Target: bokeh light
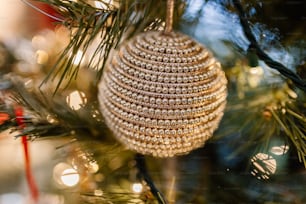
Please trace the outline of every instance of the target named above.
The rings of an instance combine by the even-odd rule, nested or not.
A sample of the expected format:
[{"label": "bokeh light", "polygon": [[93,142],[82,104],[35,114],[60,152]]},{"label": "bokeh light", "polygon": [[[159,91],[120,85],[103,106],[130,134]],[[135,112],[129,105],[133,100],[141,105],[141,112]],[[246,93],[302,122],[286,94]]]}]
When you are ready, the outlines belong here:
[{"label": "bokeh light", "polygon": [[140,183],[133,183],[132,185],[132,189],[134,193],[141,193],[143,189],[143,185]]},{"label": "bokeh light", "polygon": [[62,172],[61,179],[62,183],[67,186],[70,187],[77,185],[79,183],[80,177],[78,173],[75,169],[71,168],[67,169],[66,169]]},{"label": "bokeh light", "polygon": [[87,99],[85,93],[80,91],[75,91],[71,92],[66,98],[66,100],[67,104],[71,107],[71,109],[75,110],[79,110],[81,108],[87,103]]},{"label": "bokeh light", "polygon": [[265,179],[265,180],[269,179],[271,175],[275,174],[277,167],[277,163],[275,159],[270,155],[263,153],[259,153],[257,154],[251,158],[251,174],[257,178],[258,179]]},{"label": "bokeh light", "polygon": [[57,186],[57,187],[62,188],[72,187],[76,186],[79,182],[80,180],[80,176],[76,169],[72,168],[72,166],[66,163],[61,162],[56,165],[53,170],[53,178]]}]

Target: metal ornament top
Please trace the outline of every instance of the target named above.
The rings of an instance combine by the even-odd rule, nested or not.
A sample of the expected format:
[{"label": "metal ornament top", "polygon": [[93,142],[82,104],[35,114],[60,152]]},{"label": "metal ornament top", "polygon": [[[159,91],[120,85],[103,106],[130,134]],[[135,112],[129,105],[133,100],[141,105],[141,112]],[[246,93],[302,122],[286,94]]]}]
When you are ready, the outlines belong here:
[{"label": "metal ornament top", "polygon": [[101,110],[107,124],[117,138],[130,149],[134,150],[140,153],[161,157],[168,157],[180,154],[184,154],[203,145],[212,135],[214,131],[218,126],[223,114],[226,102],[227,90],[226,86],[227,81],[220,65],[208,50],[187,36],[173,31],[167,32],[149,31],[136,36],[120,48],[119,52],[115,54],[99,85],[99,99]]}]

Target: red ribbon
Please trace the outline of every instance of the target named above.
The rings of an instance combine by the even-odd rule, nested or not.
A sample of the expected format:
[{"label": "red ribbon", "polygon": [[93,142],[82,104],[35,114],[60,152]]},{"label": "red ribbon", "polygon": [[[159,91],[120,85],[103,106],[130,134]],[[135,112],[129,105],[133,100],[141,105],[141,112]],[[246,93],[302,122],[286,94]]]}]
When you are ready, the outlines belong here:
[{"label": "red ribbon", "polygon": [[[39,193],[38,194],[38,189],[33,176],[31,169],[30,156],[29,152],[29,148],[27,138],[27,136],[22,136],[22,143],[24,151],[25,161],[25,169],[26,177],[31,194],[32,199],[36,202],[38,201]],[[23,119],[23,111],[22,107],[16,107],[15,109],[16,121],[20,128],[25,128],[25,125]]]}]

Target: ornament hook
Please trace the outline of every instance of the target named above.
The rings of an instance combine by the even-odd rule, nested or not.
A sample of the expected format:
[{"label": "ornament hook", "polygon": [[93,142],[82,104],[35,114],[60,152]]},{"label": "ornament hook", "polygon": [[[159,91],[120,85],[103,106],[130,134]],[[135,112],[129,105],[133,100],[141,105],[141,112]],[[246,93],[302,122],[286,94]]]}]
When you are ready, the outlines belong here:
[{"label": "ornament hook", "polygon": [[171,33],[172,31],[173,24],[173,20],[174,6],[175,0],[167,0],[167,6],[166,21],[165,33]]}]

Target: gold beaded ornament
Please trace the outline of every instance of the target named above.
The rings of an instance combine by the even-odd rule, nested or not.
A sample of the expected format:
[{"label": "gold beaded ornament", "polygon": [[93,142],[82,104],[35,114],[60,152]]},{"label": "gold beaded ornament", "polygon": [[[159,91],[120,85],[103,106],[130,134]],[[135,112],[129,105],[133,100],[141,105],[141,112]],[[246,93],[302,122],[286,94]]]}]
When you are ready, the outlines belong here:
[{"label": "gold beaded ornament", "polygon": [[[101,111],[106,123],[117,139],[130,149],[142,154],[152,155],[158,157],[170,157],[176,155],[185,154],[196,148],[203,146],[217,128],[222,117],[226,102],[227,90],[226,86],[227,82],[225,75],[220,65],[208,50],[186,35],[171,31],[172,23],[169,17],[173,15],[173,10],[168,12],[166,31],[154,31],[145,32],[134,37],[123,46],[119,50],[114,56],[109,66],[105,71],[99,85],[99,99]],[[170,4],[174,1],[168,0]]]}]

